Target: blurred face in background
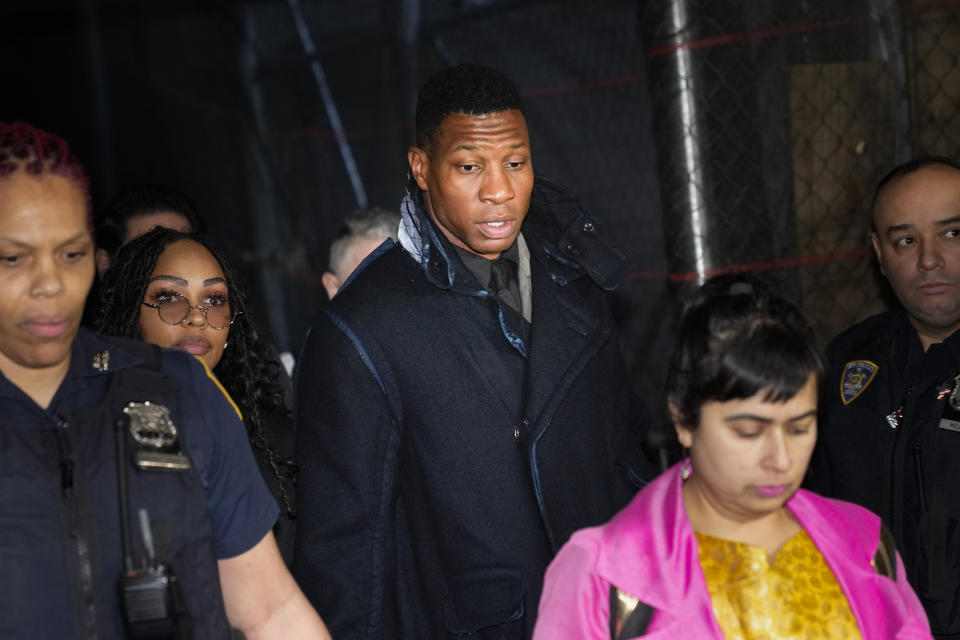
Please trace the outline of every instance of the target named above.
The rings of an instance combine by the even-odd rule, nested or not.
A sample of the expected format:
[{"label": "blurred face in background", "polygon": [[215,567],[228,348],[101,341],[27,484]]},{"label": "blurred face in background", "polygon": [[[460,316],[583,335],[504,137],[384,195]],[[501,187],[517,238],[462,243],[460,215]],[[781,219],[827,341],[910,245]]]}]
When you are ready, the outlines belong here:
[{"label": "blurred face in background", "polygon": [[[196,232],[188,217],[174,211],[160,211],[136,215],[126,220],[121,241],[122,246],[158,227],[167,228],[186,233]],[[101,278],[110,266],[111,256],[107,249],[97,248],[95,255],[97,271]]]},{"label": "blurred face in background", "polygon": [[86,297],[94,276],[93,243],[88,223],[86,199],[82,190],[67,178],[51,174],[33,175],[17,172],[0,179],[0,370],[8,377],[15,376],[17,371],[34,371],[49,368],[67,371],[73,341],[79,328]]},{"label": "blurred face in background", "polygon": [[160,256],[150,277],[139,321],[142,340],[164,347],[178,348],[201,358],[212,371],[218,364],[226,346],[233,314],[230,308],[228,287],[221,265],[206,248],[191,240],[180,240],[169,245]]},{"label": "blurred face in background", "polygon": [[332,299],[353,272],[367,256],[380,246],[389,236],[378,236],[358,236],[353,238],[348,246],[341,264],[337,265],[333,271],[327,271],[322,274],[322,283],[330,299]]},{"label": "blurred face in background", "polygon": [[183,214],[170,211],[162,211],[134,216],[126,221],[123,241],[124,245],[158,227],[168,228],[185,233],[195,232],[190,222]]}]

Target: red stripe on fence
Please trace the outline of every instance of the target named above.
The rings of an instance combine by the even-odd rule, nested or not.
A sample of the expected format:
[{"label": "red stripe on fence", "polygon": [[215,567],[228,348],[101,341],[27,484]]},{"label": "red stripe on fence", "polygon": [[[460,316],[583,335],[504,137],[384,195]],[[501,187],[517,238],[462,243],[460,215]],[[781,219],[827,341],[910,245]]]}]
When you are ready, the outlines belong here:
[{"label": "red stripe on fence", "polygon": [[[863,257],[871,254],[871,247],[865,246],[850,250],[813,255],[789,257],[774,260],[719,267],[707,270],[703,277],[707,278],[730,273],[753,273],[782,268],[794,268],[831,262],[840,262]],[[672,283],[684,283],[696,281],[701,278],[701,274],[694,272],[673,273],[644,270],[636,270],[630,274],[630,280],[666,280]]]},{"label": "red stripe on fence", "polygon": [[[797,34],[831,30],[866,23],[893,12],[894,9],[870,14],[853,15],[829,20],[806,22],[741,32],[733,32],[670,44],[647,51],[647,57],[651,59],[674,53],[679,50],[691,50],[712,48],[747,41],[761,40]],[[904,14],[921,14],[960,7],[960,0],[940,0],[922,5],[900,8]]]},{"label": "red stripe on fence", "polygon": [[[775,260],[726,266],[708,270],[704,276],[706,278],[729,273],[754,273],[783,268],[795,268],[831,262],[840,262],[865,257],[873,253],[869,246],[849,250],[821,254],[783,258]],[[293,279],[318,287],[322,285],[320,274],[305,268],[294,267],[281,261],[245,256],[242,260],[246,265],[271,271],[279,272]],[[675,284],[694,282],[701,277],[697,272],[675,273],[640,269],[633,271],[629,276],[631,280],[668,281]]]},{"label": "red stripe on fence", "polygon": [[646,77],[642,72],[622,75],[585,80],[575,83],[537,87],[532,87],[521,89],[521,96],[528,98],[536,98],[555,95],[606,89],[641,82]]}]

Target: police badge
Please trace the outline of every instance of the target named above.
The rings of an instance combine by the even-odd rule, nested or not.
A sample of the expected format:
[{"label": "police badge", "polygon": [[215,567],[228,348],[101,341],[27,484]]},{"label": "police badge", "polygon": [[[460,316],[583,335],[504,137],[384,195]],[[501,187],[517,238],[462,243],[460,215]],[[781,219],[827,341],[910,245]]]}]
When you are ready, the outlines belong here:
[{"label": "police badge", "polygon": [[953,389],[949,397],[949,405],[956,411],[960,411],[960,373],[954,378]]},{"label": "police badge", "polygon": [[945,392],[950,392],[944,405],[939,422],[938,428],[950,431],[960,432],[960,373],[952,380],[952,391],[950,388],[950,382],[946,383],[944,388]]},{"label": "police badge", "polygon": [[136,446],[134,456],[135,464],[142,469],[179,471],[191,468],[190,461],[182,452],[176,427],[171,419],[169,410],[165,406],[145,401],[145,402],[129,402],[122,411],[129,417],[129,432]]},{"label": "police badge", "polygon": [[848,405],[862,393],[867,388],[874,378],[878,369],[878,365],[870,361],[864,360],[857,360],[846,363],[841,379],[841,399],[844,405]]}]

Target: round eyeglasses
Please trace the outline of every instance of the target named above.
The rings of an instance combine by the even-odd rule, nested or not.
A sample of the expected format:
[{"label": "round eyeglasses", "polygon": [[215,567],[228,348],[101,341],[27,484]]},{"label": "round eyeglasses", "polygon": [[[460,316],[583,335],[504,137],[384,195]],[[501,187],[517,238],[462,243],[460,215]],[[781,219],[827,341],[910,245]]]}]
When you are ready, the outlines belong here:
[{"label": "round eyeglasses", "polygon": [[143,305],[157,310],[159,318],[167,325],[182,325],[189,317],[192,310],[196,309],[200,310],[208,326],[216,330],[224,330],[232,324],[237,314],[232,311],[228,300],[221,299],[210,305],[190,305],[188,300],[180,295],[173,295],[157,303],[142,302]]}]

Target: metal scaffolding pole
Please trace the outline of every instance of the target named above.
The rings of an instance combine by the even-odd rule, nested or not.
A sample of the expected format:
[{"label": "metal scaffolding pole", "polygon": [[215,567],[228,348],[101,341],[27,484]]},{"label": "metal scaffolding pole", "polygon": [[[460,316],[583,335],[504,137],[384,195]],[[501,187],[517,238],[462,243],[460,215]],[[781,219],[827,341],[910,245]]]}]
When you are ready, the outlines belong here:
[{"label": "metal scaffolding pole", "polygon": [[318,58],[318,54],[308,25],[302,11],[299,0],[288,0],[288,5],[290,9],[304,53],[310,62],[310,66],[328,117],[332,129],[347,173],[354,192],[358,208],[365,208],[369,205],[364,185],[358,169],[344,128],[324,71]]},{"label": "metal scaffolding pole", "polygon": [[[260,63],[257,44],[259,40],[256,29],[256,21],[249,7],[242,10],[242,22],[245,34],[245,41],[241,56],[242,75],[256,129],[248,137],[248,152],[254,179],[249,182],[250,195],[253,206],[257,243],[257,257],[261,259],[276,259],[281,255],[280,246],[284,234],[281,228],[284,218],[276,209],[272,194],[276,192],[275,180],[267,161],[267,149],[264,141],[267,127],[263,93],[259,80]],[[263,269],[261,274],[267,314],[277,349],[282,352],[290,349],[289,327],[287,321],[284,289],[274,271]]]},{"label": "metal scaffolding pole", "polygon": [[[789,127],[789,108],[786,95],[786,44],[775,39],[746,39],[730,46],[712,46],[730,32],[758,30],[771,19],[764,11],[747,10],[738,2],[719,0],[649,0],[642,15],[654,120],[668,261],[675,283],[701,284],[712,275],[778,259],[796,251]],[[770,272],[783,290],[792,288],[793,273]]]}]

